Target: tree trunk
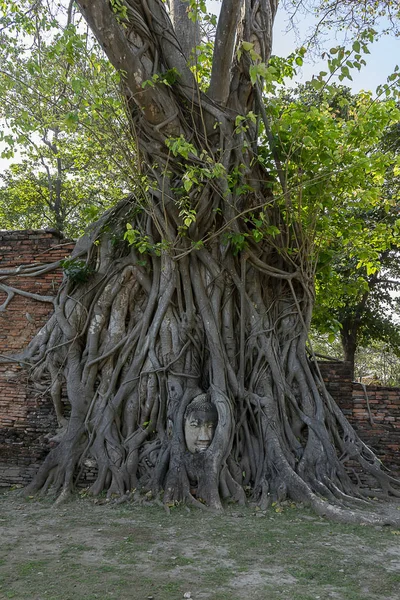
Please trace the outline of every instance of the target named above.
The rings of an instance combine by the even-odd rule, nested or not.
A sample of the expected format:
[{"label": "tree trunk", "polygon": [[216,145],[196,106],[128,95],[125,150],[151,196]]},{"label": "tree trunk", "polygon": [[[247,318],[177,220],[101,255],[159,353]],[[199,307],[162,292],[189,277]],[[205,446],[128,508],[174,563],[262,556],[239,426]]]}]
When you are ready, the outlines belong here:
[{"label": "tree trunk", "polygon": [[346,319],[343,323],[340,331],[341,339],[342,346],[344,354],[344,360],[348,362],[351,366],[351,374],[352,380],[354,380],[355,364],[355,355],[358,345],[357,340],[358,326],[350,319]]},{"label": "tree trunk", "polygon": [[[135,193],[106,214],[78,243],[73,256],[87,261],[79,280],[67,277],[58,296],[55,315],[25,353],[36,366],[37,378],[50,371],[54,393],[65,383],[71,410],[64,436],[47,458],[29,488],[29,493],[50,488],[65,498],[73,488],[84,460],[90,457],[98,466],[98,476],[90,492],[126,495],[137,489],[161,497],[166,504],[182,501],[218,509],[229,498],[244,504],[248,495],[262,507],[288,498],[310,504],[320,513],[339,520],[381,521],[378,517],[363,517],[342,507],[362,505],[370,490],[359,486],[345,469],[349,460],[373,477],[386,494],[399,495],[397,483],[381,470],[379,460],[362,443],[325,390],[315,362],[308,361],[306,342],[314,295],[310,243],[291,214],[291,200],[286,191],[276,199],[271,191],[274,183],[257,158],[257,126],[252,116],[260,105],[260,83],[252,84],[248,71],[254,58],[241,45],[246,40],[264,63],[269,59],[276,0],[240,2],[223,2],[217,30],[211,77],[207,94],[201,91],[187,65],[180,39],[161,0],[126,1],[127,15],[114,13],[107,1],[77,2],[112,63],[123,72],[122,80],[148,186],[141,193]],[[189,450],[186,427],[209,428],[208,438],[200,440],[200,451]],[[167,84],[161,79],[176,68]]]}]

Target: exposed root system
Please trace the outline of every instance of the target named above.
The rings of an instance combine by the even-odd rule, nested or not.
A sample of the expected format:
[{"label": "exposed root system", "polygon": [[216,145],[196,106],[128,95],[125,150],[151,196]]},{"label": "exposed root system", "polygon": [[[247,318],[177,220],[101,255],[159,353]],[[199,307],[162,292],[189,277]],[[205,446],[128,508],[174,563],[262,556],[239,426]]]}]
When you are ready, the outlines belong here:
[{"label": "exposed root system", "polygon": [[[157,497],[163,492],[164,504],[185,501],[196,506],[220,509],[224,499],[242,503],[249,497],[264,509],[271,503],[289,499],[311,505],[317,513],[338,521],[382,522],[382,518],[365,513],[367,497],[399,497],[400,485],[383,470],[378,459],[361,441],[324,388],[315,363],[306,355],[306,329],[311,309],[311,295],[302,281],[277,277],[277,269],[260,271],[249,253],[239,258],[214,246],[212,253],[201,247],[174,261],[168,254],[139,256],[128,244],[113,245],[104,225],[111,220],[115,224],[128,222],[135,202],[129,198],[109,214],[78,244],[75,253],[86,256],[91,274],[86,282],[77,285],[66,277],[56,302],[55,313],[22,356],[33,365],[33,378],[51,378],[50,388],[63,434],[57,446],[51,451],[28,489],[28,493],[52,491],[62,501],[71,494],[86,459],[96,462],[98,475],[90,490],[95,496],[104,491],[126,499],[132,490],[141,490]],[[184,415],[189,402],[201,393],[206,393],[218,410],[218,422],[212,442],[204,452],[191,454],[187,449],[184,434]],[[349,462],[374,481],[373,490],[358,485],[346,467]],[[65,415],[60,392],[65,386],[70,404]]]}]

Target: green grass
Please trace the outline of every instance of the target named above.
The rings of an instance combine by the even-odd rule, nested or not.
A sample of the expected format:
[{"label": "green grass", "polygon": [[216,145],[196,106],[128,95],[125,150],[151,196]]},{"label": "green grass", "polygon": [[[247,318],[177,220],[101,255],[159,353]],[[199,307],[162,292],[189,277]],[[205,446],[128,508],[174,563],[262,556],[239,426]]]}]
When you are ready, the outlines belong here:
[{"label": "green grass", "polygon": [[200,591],[202,600],[314,600],[318,595],[321,599],[352,600],[385,600],[397,598],[399,586],[399,537],[389,528],[347,526],[329,523],[313,515],[310,511],[287,507],[280,514],[272,510],[264,514],[248,508],[229,507],[223,515],[215,515],[178,507],[168,516],[158,507],[96,505],[84,498],[55,509],[49,502],[25,501],[10,493],[0,495],[0,513],[5,517],[0,523],[0,536],[5,542],[0,545],[0,599],[14,598],[18,600],[145,600],[151,595],[156,600],[180,600],[185,592],[191,591],[193,599]]},{"label": "green grass", "polygon": [[71,555],[75,556],[81,553],[89,551],[93,549],[93,547],[85,544],[77,544],[71,543],[63,547],[60,553],[62,556],[67,555]]},{"label": "green grass", "polygon": [[37,575],[43,575],[43,571],[49,566],[49,561],[41,560],[31,561],[23,563],[18,564],[16,571],[19,577],[29,577]]}]

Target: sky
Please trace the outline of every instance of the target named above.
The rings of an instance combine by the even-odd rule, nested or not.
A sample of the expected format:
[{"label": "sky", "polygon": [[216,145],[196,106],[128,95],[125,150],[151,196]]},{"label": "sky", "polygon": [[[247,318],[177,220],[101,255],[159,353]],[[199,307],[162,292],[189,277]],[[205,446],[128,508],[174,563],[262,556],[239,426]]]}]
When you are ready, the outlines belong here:
[{"label": "sky", "polygon": [[[354,68],[351,73],[353,82],[346,79],[342,82],[357,92],[363,89],[375,92],[378,85],[386,82],[386,77],[392,73],[396,64],[400,64],[400,39],[393,36],[383,36],[370,47],[371,54],[366,56],[367,65],[359,72]],[[290,54],[299,45],[299,41],[307,37],[307,33],[315,22],[311,17],[298,23],[298,39],[292,29],[288,31],[290,25],[287,14],[284,9],[279,8],[274,27],[273,54],[284,57]],[[311,79],[313,74],[317,74],[322,70],[327,72],[326,61],[320,60],[316,62],[307,57],[302,69],[298,71],[297,81],[302,83]],[[342,41],[334,39],[334,32],[332,32],[332,39],[326,41],[327,48],[338,45]]]}]

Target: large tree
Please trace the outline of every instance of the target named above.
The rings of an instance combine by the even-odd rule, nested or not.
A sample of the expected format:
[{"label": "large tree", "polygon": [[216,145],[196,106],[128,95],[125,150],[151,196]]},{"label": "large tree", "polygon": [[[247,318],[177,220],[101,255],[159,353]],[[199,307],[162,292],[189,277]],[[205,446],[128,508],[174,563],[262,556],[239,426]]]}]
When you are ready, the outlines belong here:
[{"label": "large tree", "polygon": [[[362,442],[324,389],[316,363],[309,360],[306,345],[314,298],[314,275],[316,262],[315,217],[325,211],[316,201],[303,211],[298,178],[290,189],[264,106],[263,82],[272,76],[268,68],[277,0],[223,0],[213,45],[203,38],[201,3],[172,0],[168,6],[160,0],[81,0],[77,3],[108,58],[121,75],[121,85],[130,112],[133,134],[139,149],[143,188],[106,213],[78,243],[66,270],[66,277],[55,303],[55,313],[22,356],[33,364],[35,378],[51,378],[50,386],[64,431],[28,489],[29,493],[51,488],[64,499],[73,489],[77,472],[87,457],[97,462],[98,476],[90,492],[126,495],[143,489],[168,505],[184,500],[198,506],[220,509],[222,500],[245,502],[247,493],[262,507],[287,498],[311,505],[319,513],[338,519],[382,522],[358,511],[367,496],[399,496],[399,484],[381,469],[380,462]],[[350,462],[373,479],[373,491],[358,484],[346,468]],[[258,148],[260,128],[271,146],[268,161]],[[70,411],[63,415],[59,391],[65,383]],[[211,429],[202,440],[188,430],[205,424]]]}]

